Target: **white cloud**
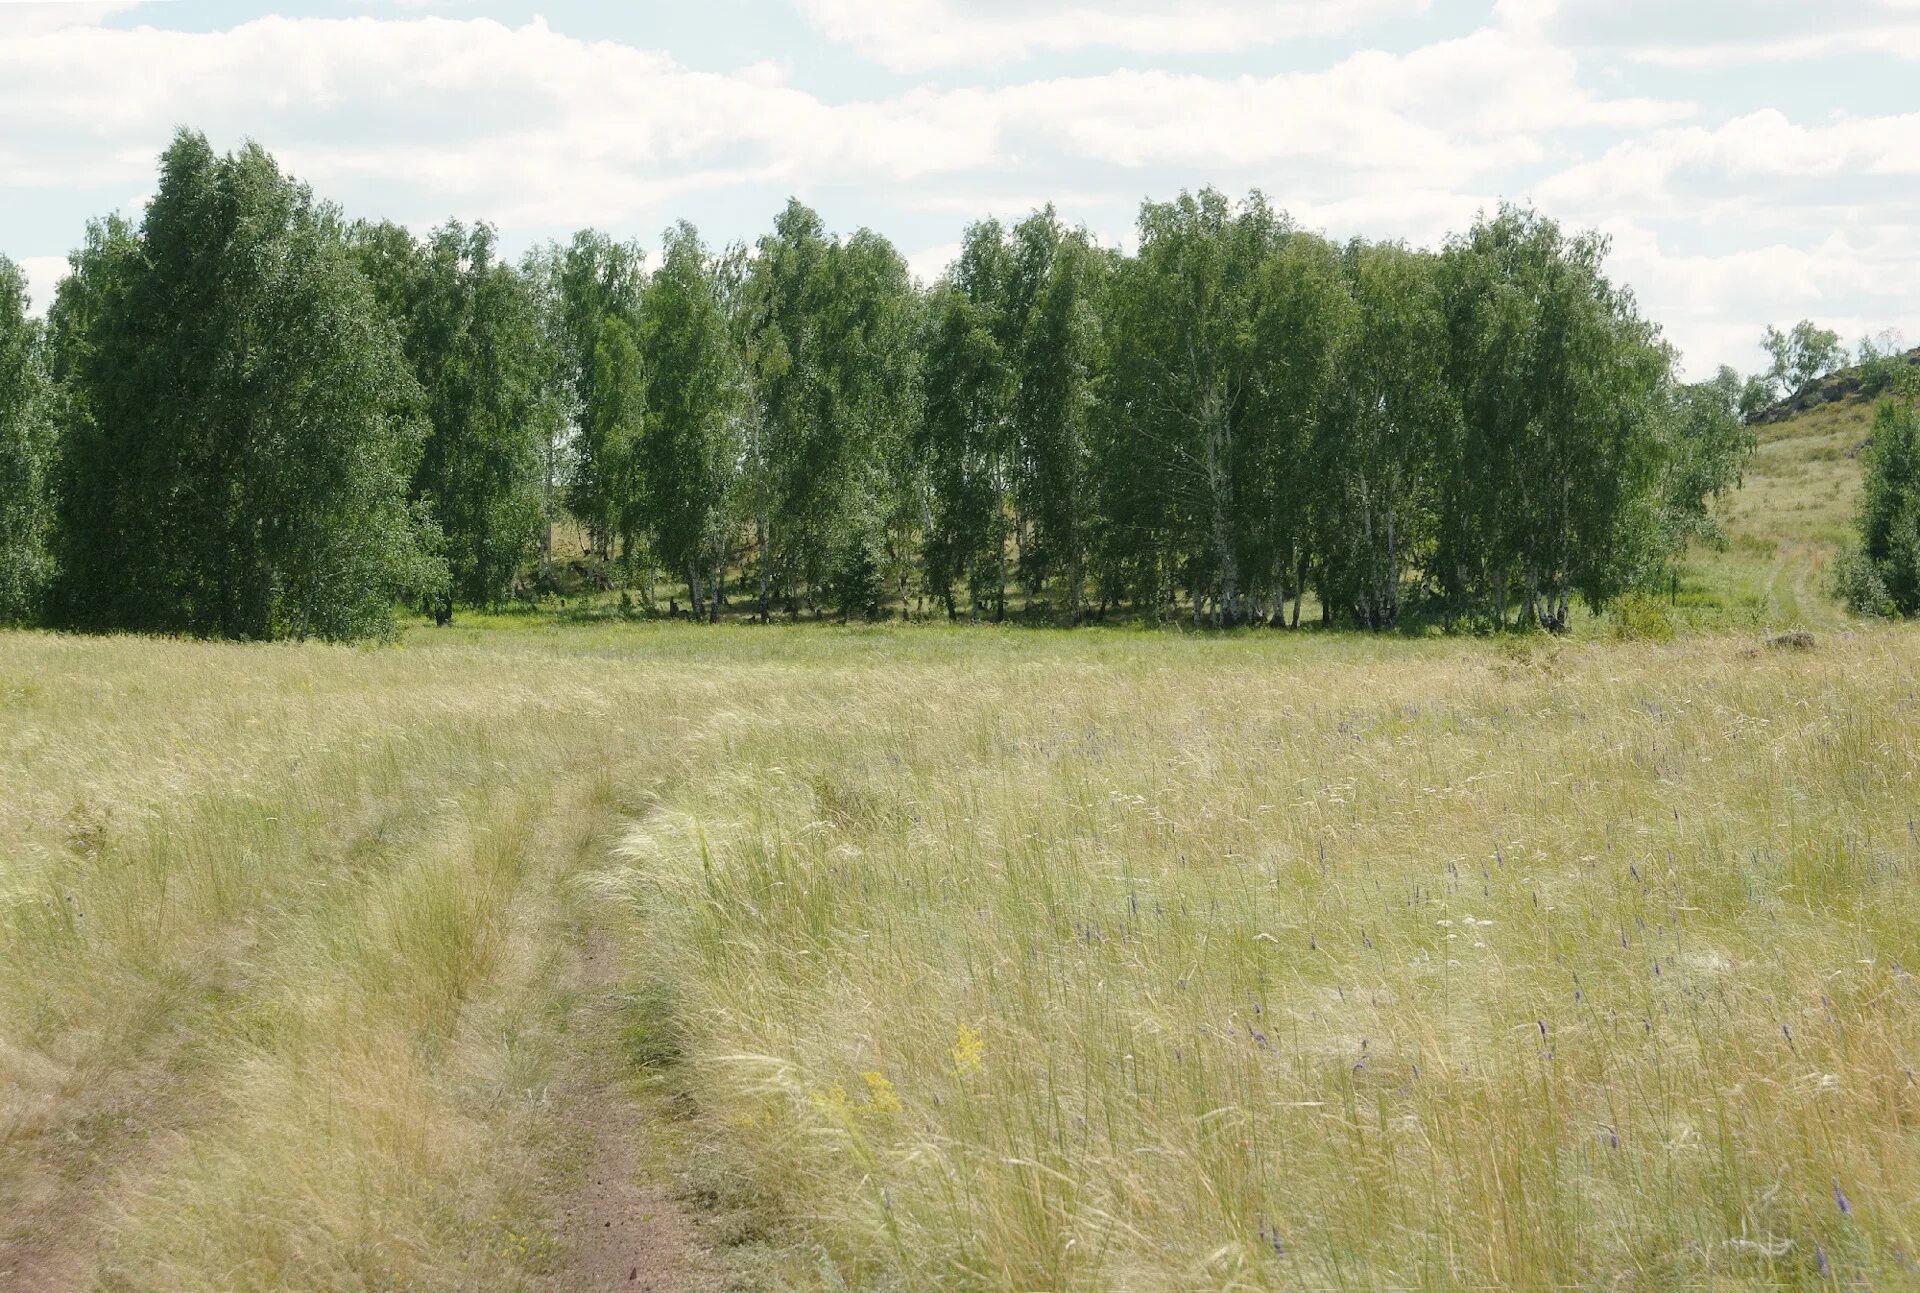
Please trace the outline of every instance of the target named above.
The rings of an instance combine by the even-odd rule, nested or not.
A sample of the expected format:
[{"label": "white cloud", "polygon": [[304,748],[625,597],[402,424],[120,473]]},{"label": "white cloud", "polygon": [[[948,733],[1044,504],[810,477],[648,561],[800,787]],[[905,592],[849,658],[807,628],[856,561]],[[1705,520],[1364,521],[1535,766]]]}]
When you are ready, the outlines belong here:
[{"label": "white cloud", "polygon": [[1664,130],[1630,139],[1541,183],[1532,194],[1545,209],[1582,223],[1594,223],[1614,237],[1614,271],[1637,288],[1644,306],[1689,356],[1691,371],[1703,372],[1722,362],[1753,368],[1755,340],[1765,325],[1812,317],[1852,338],[1891,325],[1912,331],[1920,315],[1920,253],[1911,232],[1920,215],[1920,192],[1907,177],[1920,173],[1920,115],[1850,117],[1815,125],[1797,124],[1775,109],[1739,115],[1716,126]]},{"label": "white cloud", "polygon": [[1688,4],[1666,0],[1498,0],[1501,12],[1529,16],[1535,28],[1572,49],[1616,55],[1638,64],[1699,71],[1796,62],[1823,57],[1882,53],[1910,59],[1920,56],[1920,4],[1910,0],[1822,0],[1816,5],[1800,0],[1694,0]]},{"label": "white cloud", "polygon": [[[1713,38],[1689,42],[1671,8],[1646,0],[1484,0],[1485,25],[1399,54],[1355,47],[1307,71],[1219,77],[1155,64],[1150,51],[1248,46],[1424,10],[1426,0],[1191,0],[1175,10],[1138,0],[908,0],[802,0],[822,25],[872,18],[866,51],[900,65],[961,66],[1073,48],[1128,50],[1131,67],[1036,62],[1027,80],[991,85],[928,83],[883,97],[827,102],[790,56],[716,73],[634,45],[577,39],[536,21],[518,27],[384,2],[351,19],[264,18],[216,33],[102,27],[108,3],[0,4],[0,119],[34,126],[0,133],[0,247],[40,254],[79,239],[79,228],[21,236],[45,194],[141,193],[175,124],[203,127],[224,148],[251,134],[348,211],[426,224],[454,215],[495,220],[507,235],[592,223],[648,231],[689,210],[725,211],[793,192],[882,225],[904,215],[912,269],[930,281],[946,268],[960,225],[990,213],[1012,218],[1048,200],[1118,244],[1134,202],[1196,184],[1261,188],[1308,226],[1431,244],[1504,195],[1531,199],[1572,225],[1597,224],[1617,237],[1614,265],[1695,362],[1752,364],[1752,338],[1763,324],[1811,315],[1848,330],[1897,325],[1919,335],[1920,266],[1906,248],[1920,219],[1920,114],[1799,119],[1759,101],[1700,108],[1640,92],[1633,51],[1716,48],[1717,32],[1751,29],[1767,42],[1794,38],[1784,24],[1694,25]],[[1851,14],[1811,38],[1863,41],[1920,13],[1920,0],[1851,0]],[[42,306],[65,262],[39,254],[24,262]],[[711,234],[738,237],[772,213],[770,204]],[[1642,16],[1637,45],[1618,40],[1623,11]]]},{"label": "white cloud", "polygon": [[962,249],[962,243],[955,241],[935,245],[906,254],[905,258],[910,272],[921,285],[930,285],[939,279],[958,257]]},{"label": "white cloud", "polygon": [[802,14],[826,35],[897,71],[913,72],[1018,59],[1042,53],[1101,48],[1145,54],[1228,52],[1292,38],[1343,34],[1387,19],[1425,12],[1431,0],[1155,0],[793,0]]},{"label": "white cloud", "polygon": [[1515,33],[1490,29],[1401,56],[1363,52],[1322,72],[1222,79],[1160,71],[1120,71],[995,88],[918,89],[884,100],[829,105],[756,66],[734,76],[696,71],[635,46],[575,40],[537,21],[523,27],[436,18],[393,21],[264,18],[219,34],[67,27],[0,45],[0,118],[40,123],[0,140],[0,173],[15,187],[130,184],[146,174],[174,122],[206,127],[223,144],[253,133],[326,193],[405,195],[407,216],[477,211],[505,224],[542,225],[668,216],[673,200],[692,191],[742,185],[906,184],[1036,165],[1056,156],[1114,168],[1174,167],[1219,176],[1277,177],[1306,194],[1331,196],[1338,175],[1393,172],[1399,184],[1429,186],[1548,156],[1550,132],[1578,126],[1634,127],[1674,120],[1685,108],[1647,100],[1600,98],[1580,87],[1574,58]]},{"label": "white cloud", "polygon": [[141,0],[0,0],[0,38],[24,36],[66,27],[95,25],[113,14],[135,8]]},{"label": "white cloud", "polygon": [[1905,226],[1872,226],[1833,231],[1807,244],[1776,242],[1719,254],[1674,251],[1650,230],[1627,220],[1605,225],[1614,242],[1611,266],[1616,274],[1643,287],[1642,306],[1683,350],[1691,377],[1706,377],[1722,362],[1748,372],[1759,366],[1758,342],[1766,324],[1785,326],[1807,316],[1838,330],[1850,346],[1860,337],[1892,328],[1913,336],[1920,322],[1920,254]]},{"label": "white cloud", "polygon": [[[1822,222],[1867,216],[1875,200],[1861,191],[1877,180],[1920,174],[1920,114],[1880,117],[1849,117],[1812,127],[1795,123],[1775,109],[1737,116],[1715,127],[1662,130],[1619,143],[1595,159],[1572,166],[1539,185],[1534,195],[1549,209],[1597,215],[1631,215],[1638,219],[1743,220]],[[1884,196],[1912,214],[1920,206],[1920,195],[1905,185],[1882,185]],[[1828,193],[1826,182],[1846,180],[1845,187]]]},{"label": "white cloud", "polygon": [[70,267],[66,257],[24,257],[17,262],[27,281],[30,300],[30,314],[44,315],[59,284],[68,274]]},{"label": "white cloud", "polygon": [[1637,62],[1685,70],[1707,70],[1755,64],[1777,64],[1799,62],[1821,57],[1883,54],[1907,60],[1920,60],[1920,23],[1907,22],[1857,27],[1825,27],[1809,33],[1769,39],[1683,44],[1659,44],[1632,50],[1629,55]]}]

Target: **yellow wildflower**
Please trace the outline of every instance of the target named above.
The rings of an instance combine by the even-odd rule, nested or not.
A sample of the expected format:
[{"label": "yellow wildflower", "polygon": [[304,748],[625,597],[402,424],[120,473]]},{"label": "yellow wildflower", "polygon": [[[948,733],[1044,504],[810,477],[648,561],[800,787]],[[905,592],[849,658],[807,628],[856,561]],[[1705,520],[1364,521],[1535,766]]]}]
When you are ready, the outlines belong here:
[{"label": "yellow wildflower", "polygon": [[894,1086],[890,1080],[880,1072],[871,1071],[861,1074],[868,1091],[868,1109],[875,1114],[890,1115],[899,1113],[902,1106]]},{"label": "yellow wildflower", "polygon": [[967,1023],[963,1021],[958,1028],[955,1045],[950,1050],[956,1074],[964,1076],[980,1071],[983,1067],[984,1044],[980,1034]]},{"label": "yellow wildflower", "polygon": [[840,1118],[845,1118],[851,1111],[851,1102],[843,1085],[836,1082],[829,1088],[811,1093],[810,1099],[816,1108]]}]

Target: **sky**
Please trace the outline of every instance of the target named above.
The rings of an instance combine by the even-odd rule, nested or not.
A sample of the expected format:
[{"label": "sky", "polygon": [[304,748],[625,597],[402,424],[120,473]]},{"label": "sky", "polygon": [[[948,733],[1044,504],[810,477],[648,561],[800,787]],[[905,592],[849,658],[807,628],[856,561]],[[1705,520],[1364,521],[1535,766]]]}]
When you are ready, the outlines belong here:
[{"label": "sky", "polygon": [[655,247],[670,221],[689,218],[713,244],[758,238],[790,195],[813,205],[836,232],[870,227],[890,238],[924,279],[937,278],[971,220],[1019,217],[1046,201],[1109,244],[1129,246],[1140,202],[1210,185],[1238,194],[1257,187],[1304,227],[1433,246],[1505,199],[1611,237],[1610,269],[1681,350],[1690,375],[1760,368],[1763,327],[1811,317],[1852,339],[1891,328],[1920,342],[1920,0],[848,0],[0,0],[0,251],[22,264],[42,306],[92,216],[138,214],[152,189],[155,158],[180,125],[203,130],[223,150],[252,137],[348,215],[397,219],[421,231],[450,218],[491,221],[513,252],[590,224]]}]

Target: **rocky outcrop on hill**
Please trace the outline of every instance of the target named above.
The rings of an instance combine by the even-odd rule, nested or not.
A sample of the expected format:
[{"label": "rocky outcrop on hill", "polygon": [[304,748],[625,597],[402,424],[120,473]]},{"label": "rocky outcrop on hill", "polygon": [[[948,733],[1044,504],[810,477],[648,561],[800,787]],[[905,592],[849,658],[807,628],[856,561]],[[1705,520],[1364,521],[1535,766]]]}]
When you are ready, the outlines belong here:
[{"label": "rocky outcrop on hill", "polygon": [[[1753,418],[1754,424],[1763,425],[1781,422],[1819,405],[1839,402],[1869,393],[1863,391],[1863,373],[1858,367],[1841,370],[1812,382]],[[1920,346],[1905,353],[1903,358],[1908,365],[1920,366]]]}]

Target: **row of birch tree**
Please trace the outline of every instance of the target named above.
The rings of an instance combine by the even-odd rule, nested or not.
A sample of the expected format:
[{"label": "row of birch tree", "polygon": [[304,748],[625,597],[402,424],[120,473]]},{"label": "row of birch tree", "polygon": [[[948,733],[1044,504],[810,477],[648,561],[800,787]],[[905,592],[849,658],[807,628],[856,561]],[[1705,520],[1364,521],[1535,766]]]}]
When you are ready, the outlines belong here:
[{"label": "row of birch tree", "polygon": [[1042,210],[1014,224],[975,223],[945,275],[922,287],[891,243],[869,230],[837,237],[796,201],[755,244],[713,249],[683,222],[652,253],[593,230],[511,261],[488,226],[450,223],[420,237],[392,223],[349,222],[251,145],[225,157],[184,131],[162,157],[157,192],[139,221],[96,221],[42,322],[30,317],[19,272],[0,260],[0,616],[66,625],[242,638],[379,636],[408,603],[440,619],[552,585],[555,528],[570,523],[586,540],[582,570],[602,586],[685,598],[693,615],[1037,617],[1178,616],[1217,626],[1325,621],[1384,631],[1405,619],[1565,628],[1576,600],[1596,607],[1660,576],[1683,543],[1710,529],[1710,500],[1733,485],[1750,449],[1737,382],[1681,383],[1673,351],[1604,270],[1605,241],[1506,207],[1435,249],[1328,238],[1297,226],[1257,194],[1238,202],[1210,190],[1144,206],[1129,255]]}]

